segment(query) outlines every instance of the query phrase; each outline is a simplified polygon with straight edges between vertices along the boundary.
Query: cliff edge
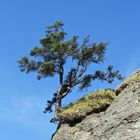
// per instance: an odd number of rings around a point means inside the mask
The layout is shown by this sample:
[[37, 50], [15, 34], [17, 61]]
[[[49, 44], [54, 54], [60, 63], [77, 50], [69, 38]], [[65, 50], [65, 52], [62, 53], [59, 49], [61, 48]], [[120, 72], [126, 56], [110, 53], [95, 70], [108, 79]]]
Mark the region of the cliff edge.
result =
[[[111, 90], [107, 90], [99, 91], [97, 94], [101, 96], [96, 96], [94, 93], [85, 97], [84, 97], [75, 103], [68, 107], [59, 115], [61, 116], [63, 121], [55, 134], [52, 139], [53, 140], [119, 140], [117, 139], [124, 140], [140, 140], [140, 71], [137, 71], [125, 80], [115, 91]], [[92, 96], [94, 98], [88, 98]], [[95, 101], [95, 100], [95, 96], [97, 100]], [[99, 101], [98, 103], [97, 101], [98, 99]], [[81, 105], [82, 102], [82, 107]]]

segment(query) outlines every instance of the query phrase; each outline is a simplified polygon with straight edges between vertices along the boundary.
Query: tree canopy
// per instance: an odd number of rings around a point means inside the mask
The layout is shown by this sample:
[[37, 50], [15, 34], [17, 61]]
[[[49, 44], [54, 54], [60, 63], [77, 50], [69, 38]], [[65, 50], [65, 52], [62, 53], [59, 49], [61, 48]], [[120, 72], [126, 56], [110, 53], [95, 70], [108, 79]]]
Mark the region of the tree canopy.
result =
[[[94, 70], [87, 74], [87, 70], [90, 65], [96, 64], [100, 64], [104, 62], [105, 58], [106, 49], [107, 43], [102, 42], [98, 43], [90, 43], [89, 36], [85, 37], [82, 43], [78, 43], [78, 36], [73, 36], [71, 39], [67, 40], [65, 38], [67, 34], [64, 30], [63, 28], [64, 24], [58, 21], [54, 23], [54, 24], [47, 27], [46, 36], [42, 39], [40, 41], [41, 46], [40, 47], [36, 47], [31, 50], [30, 55], [29, 57], [23, 57], [19, 60], [18, 61], [19, 67], [22, 72], [30, 73], [31, 72], [36, 72], [38, 81], [39, 80], [49, 77], [53, 77], [56, 75], [60, 76], [59, 77], [59, 81], [60, 85], [57, 91], [53, 94], [53, 98], [52, 99], [47, 101], [47, 106], [46, 104], [45, 112], [52, 112], [52, 108], [54, 105], [56, 114], [57, 116], [57, 112], [61, 111], [62, 109], [62, 104], [61, 106], [62, 99], [70, 93], [74, 87], [78, 85], [80, 90], [87, 88], [91, 85], [93, 81], [97, 79], [103, 81], [107, 81], [105, 82], [111, 83], [113, 82], [115, 78], [122, 80], [122, 77], [118, 70], [114, 71], [113, 70], [113, 65], [108, 66], [106, 71], [100, 70]], [[70, 70], [66, 73], [65, 74], [67, 67], [66, 69], [65, 65], [70, 62], [68, 61], [71, 60], [73, 64], [70, 68]]]

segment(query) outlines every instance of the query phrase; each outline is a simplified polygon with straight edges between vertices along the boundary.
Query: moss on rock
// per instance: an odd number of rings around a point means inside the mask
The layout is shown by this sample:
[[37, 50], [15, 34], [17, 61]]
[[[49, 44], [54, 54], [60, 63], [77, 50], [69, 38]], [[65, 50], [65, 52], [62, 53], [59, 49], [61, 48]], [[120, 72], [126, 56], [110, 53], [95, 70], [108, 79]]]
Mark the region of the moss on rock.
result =
[[88, 115], [92, 113], [98, 113], [102, 111], [105, 111], [109, 105], [113, 102], [116, 97], [116, 95], [114, 91], [110, 89], [105, 89], [107, 90], [99, 90], [85, 96], [78, 100], [74, 103], [72, 103], [65, 107], [63, 111], [61, 111], [58, 115], [62, 122], [62, 123], [66, 122], [66, 123], [70, 124], [74, 123], [79, 122]]
[[116, 89], [116, 95], [120, 94], [126, 87], [133, 85], [136, 83], [140, 82], [140, 70], [137, 71], [132, 74], [132, 75], [125, 79], [123, 83]]

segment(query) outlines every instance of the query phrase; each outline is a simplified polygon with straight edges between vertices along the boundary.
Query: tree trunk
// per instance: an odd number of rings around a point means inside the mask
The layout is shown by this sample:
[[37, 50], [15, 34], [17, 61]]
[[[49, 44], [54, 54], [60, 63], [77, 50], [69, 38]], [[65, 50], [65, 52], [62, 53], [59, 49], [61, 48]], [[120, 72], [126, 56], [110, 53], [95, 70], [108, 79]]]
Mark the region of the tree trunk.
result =
[[59, 97], [58, 96], [55, 106], [56, 113], [55, 111], [56, 114], [60, 111], [62, 110], [61, 102], [61, 98]]
[[62, 109], [61, 102], [62, 99], [58, 96], [56, 100], [55, 107], [55, 115], [51, 120], [50, 122], [53, 122], [60, 121], [60, 117], [59, 119], [58, 114]]

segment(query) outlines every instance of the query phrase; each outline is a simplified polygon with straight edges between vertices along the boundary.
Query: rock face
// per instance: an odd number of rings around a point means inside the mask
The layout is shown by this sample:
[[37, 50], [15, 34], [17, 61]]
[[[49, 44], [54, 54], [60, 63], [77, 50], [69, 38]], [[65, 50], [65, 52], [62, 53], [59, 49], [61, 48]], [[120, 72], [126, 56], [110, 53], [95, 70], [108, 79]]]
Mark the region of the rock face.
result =
[[61, 125], [56, 133], [52, 139], [53, 140], [140, 140], [140, 71], [138, 71], [132, 75], [128, 78], [116, 89], [116, 93], [118, 96], [114, 102], [109, 106], [105, 112], [103, 112], [91, 114], [87, 116], [82, 121], [78, 123], [73, 126], [71, 126], [68, 124], [61, 124]]

